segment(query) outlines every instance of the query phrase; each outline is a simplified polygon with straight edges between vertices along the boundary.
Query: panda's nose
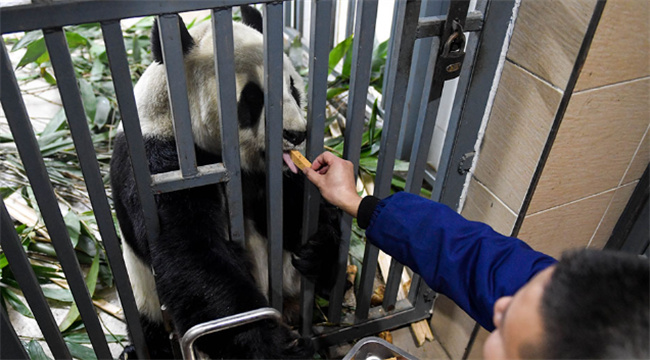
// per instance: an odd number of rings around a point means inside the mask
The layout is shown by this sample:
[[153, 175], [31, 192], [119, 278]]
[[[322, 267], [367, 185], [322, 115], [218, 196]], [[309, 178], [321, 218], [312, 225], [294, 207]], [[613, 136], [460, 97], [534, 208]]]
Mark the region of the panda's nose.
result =
[[306, 137], [306, 132], [302, 131], [284, 130], [283, 131], [283, 136], [286, 140], [295, 145], [298, 145], [304, 141]]

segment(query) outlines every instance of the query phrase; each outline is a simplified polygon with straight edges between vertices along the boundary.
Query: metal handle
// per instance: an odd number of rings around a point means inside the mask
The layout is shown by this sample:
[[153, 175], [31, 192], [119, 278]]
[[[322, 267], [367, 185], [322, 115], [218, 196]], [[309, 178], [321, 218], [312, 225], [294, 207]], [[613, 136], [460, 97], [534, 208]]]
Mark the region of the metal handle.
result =
[[211, 321], [198, 324], [189, 329], [183, 336], [181, 340], [181, 348], [183, 359], [192, 360], [196, 359], [193, 349], [193, 345], [196, 340], [202, 336], [244, 325], [266, 319], [272, 319], [281, 320], [281, 315], [276, 309], [266, 307], [234, 315]]

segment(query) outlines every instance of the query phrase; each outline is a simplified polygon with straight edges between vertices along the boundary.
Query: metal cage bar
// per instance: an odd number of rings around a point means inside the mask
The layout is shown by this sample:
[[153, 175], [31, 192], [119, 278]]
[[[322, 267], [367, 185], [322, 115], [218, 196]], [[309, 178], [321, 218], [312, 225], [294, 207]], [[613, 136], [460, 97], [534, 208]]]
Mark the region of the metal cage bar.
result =
[[[429, 149], [434, 130], [444, 86], [446, 82], [442, 76], [445, 69], [440, 66], [438, 62], [434, 61], [431, 68], [433, 80], [429, 92], [425, 113], [418, 118], [415, 131], [416, 136], [410, 156], [410, 166], [406, 181], [405, 190], [411, 193], [420, 194]], [[457, 21], [462, 28], [465, 22], [470, 2], [459, 0], [452, 0], [449, 5], [449, 9], [445, 23], [442, 38], [432, 44], [440, 46], [430, 49], [437, 54], [436, 58], [441, 55], [443, 45], [448, 37], [453, 33], [452, 22]], [[395, 302], [403, 269], [403, 265], [392, 258], [387, 282], [383, 305], [385, 309], [391, 308]], [[463, 68], [467, 76], [461, 78], [463, 82], [457, 89], [458, 93], [463, 94], [467, 81], [463, 81], [470, 77], [468, 72], [472, 69], [468, 66]], [[475, 41], [468, 45], [468, 50], [472, 52], [466, 59], [465, 64], [473, 61], [473, 52], [477, 46]], [[411, 283], [412, 289], [418, 289], [420, 279], [418, 275], [414, 275]], [[448, 128], [453, 135], [454, 121], [457, 125], [458, 119], [451, 119]], [[453, 141], [454, 136], [448, 136], [447, 138]], [[427, 73], [431, 72], [428, 68]]]
[[[433, 78], [430, 74], [423, 76], [417, 76], [416, 73], [421, 73], [422, 69], [428, 69], [428, 63], [437, 56], [432, 56], [431, 52], [434, 39], [431, 37], [419, 38], [415, 43], [413, 54], [413, 61], [409, 78], [409, 83], [406, 96], [408, 103], [404, 110], [403, 120], [400, 132], [400, 136], [398, 144], [398, 158], [405, 160], [409, 158], [414, 139], [417, 133], [415, 129], [420, 112], [424, 112], [420, 105], [422, 99], [426, 97], [424, 94], [426, 88], [430, 83]], [[421, 7], [420, 18], [418, 28], [418, 35], [422, 27], [422, 19], [428, 16], [443, 14], [448, 7], [449, 0], [441, 1], [424, 0]]]
[[[0, 197], [0, 245], [5, 253], [11, 269], [34, 315], [40, 329], [53, 355], [58, 359], [70, 359], [71, 356], [66, 346], [40, 286], [19, 238], [13, 228], [13, 223], [7, 211], [3, 200]], [[3, 339], [6, 331], [13, 332], [12, 328], [8, 326], [9, 330], [2, 329]], [[10, 346], [3, 342], [1, 347]], [[18, 346], [22, 348], [19, 341]], [[2, 309], [3, 315], [4, 317], [4, 309]]]
[[[0, 329], [4, 329], [0, 333], [0, 343], [3, 345], [0, 348], [0, 358], [5, 359], [29, 359], [29, 358], [9, 320], [8, 315], [3, 307], [0, 307]], [[70, 358], [69, 356], [65, 358]]]
[[[2, 104], [24, 166], [31, 185], [57, 254], [73, 294], [75, 301], [79, 303], [78, 307], [83, 320], [86, 325], [97, 354], [110, 354], [103, 332], [94, 311], [88, 291], [75, 254], [71, 244], [69, 235], [57, 204], [35, 136], [16, 81], [11, 68], [11, 64], [4, 48], [4, 42], [2, 42], [3, 61]], [[57, 55], [50, 51], [51, 58], [54, 63]], [[97, 334], [101, 334], [101, 339]]]
[[169, 105], [171, 110], [180, 170], [183, 177], [192, 177], [198, 173], [192, 129], [187, 85], [184, 67], [179, 18], [175, 13], [157, 16], [161, 47], [168, 85]]
[[[378, 0], [364, 0], [357, 3], [355, 26], [352, 57], [351, 78], [346, 119], [345, 140], [343, 157], [354, 163], [355, 175], [359, 166], [360, 153], [365, 116], [367, 92], [370, 81], [370, 74], [374, 39], [375, 35], [375, 24], [378, 8]], [[339, 252], [339, 270], [336, 283], [331, 296], [329, 315], [330, 321], [336, 323], [340, 322], [346, 279], [346, 262], [349, 250], [352, 220], [351, 215], [343, 214], [341, 225], [342, 240]]]
[[[98, 22], [159, 14], [175, 13], [214, 8], [230, 7], [249, 4], [251, 0], [186, 0], [180, 1], [158, 0], [82, 0], [80, 1], [44, 1], [39, 4], [29, 4], [4, 8], [0, 12], [0, 32], [4, 34], [22, 31], [27, 31], [85, 23]], [[256, 3], [263, 3], [275, 2], [279, 0], [255, 0]]]
[[[328, 58], [329, 50], [330, 34], [329, 30], [331, 11], [333, 0], [313, 0], [311, 6], [312, 21], [310, 25], [309, 82], [307, 97], [308, 104], [307, 117], [307, 127], [306, 156], [312, 160], [322, 152], [324, 141], [323, 136], [325, 125], [326, 111]], [[319, 213], [320, 194], [317, 188], [305, 178], [305, 184], [302, 226], [303, 232], [302, 244], [306, 243], [310, 236], [316, 232]], [[301, 283], [301, 328], [303, 336], [307, 336], [311, 334], [314, 294], [314, 282], [302, 276]]]
[[[387, 94], [386, 109], [381, 141], [381, 148], [378, 161], [374, 195], [381, 198], [389, 196], [395, 158], [400, 125], [404, 106], [413, 49], [415, 40], [415, 36], [421, 4], [420, 0], [410, 0], [397, 3], [396, 11], [400, 20], [395, 32], [393, 51], [395, 57], [390, 62], [391, 69], [389, 73], [390, 77], [387, 82], [387, 88], [393, 91]], [[373, 282], [377, 265], [377, 258], [379, 249], [371, 244], [366, 243], [363, 266], [355, 316], [357, 321], [367, 319]]]
[[282, 290], [283, 286], [282, 271], [283, 259], [282, 214], [282, 166], [283, 124], [282, 120], [283, 108], [283, 53], [275, 49], [283, 49], [282, 14], [282, 3], [269, 3], [264, 5], [263, 29], [264, 43], [264, 97], [266, 144], [266, 165], [267, 177], [266, 181], [267, 199], [268, 249], [269, 283], [269, 302], [272, 307], [282, 312]]
[[[122, 124], [130, 155], [132, 168], [140, 202], [148, 240], [151, 244], [158, 236], [160, 227], [155, 200], [150, 185], [151, 178], [136, 106], [125, 47], [119, 21], [106, 22], [101, 25], [112, 77], [119, 108], [122, 115]], [[139, 356], [143, 358], [148, 358], [148, 351], [132, 291], [125, 291], [125, 299], [121, 301], [126, 317], [130, 335]]]
[[[219, 36], [213, 36], [215, 56], [215, 69], [217, 97], [220, 119], [238, 119], [236, 94], [233, 33], [231, 8], [221, 8], [212, 10], [213, 34], [219, 34]], [[223, 163], [228, 173], [229, 179], [226, 185], [228, 201], [228, 208], [230, 219], [230, 235], [232, 240], [244, 246], [244, 225], [239, 144], [238, 127], [236, 121], [220, 121], [221, 130], [222, 154]]]

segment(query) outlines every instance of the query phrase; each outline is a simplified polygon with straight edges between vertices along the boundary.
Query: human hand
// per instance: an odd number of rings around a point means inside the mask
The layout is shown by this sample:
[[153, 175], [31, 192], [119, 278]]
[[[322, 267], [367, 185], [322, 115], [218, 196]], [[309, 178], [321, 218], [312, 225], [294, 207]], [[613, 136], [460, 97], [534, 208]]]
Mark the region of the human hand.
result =
[[352, 162], [342, 159], [329, 152], [324, 152], [317, 157], [313, 162], [311, 168], [307, 167], [302, 170], [309, 180], [317, 186], [322, 195], [327, 201], [343, 210], [355, 218], [362, 198], [357, 193], [355, 184], [354, 167]]

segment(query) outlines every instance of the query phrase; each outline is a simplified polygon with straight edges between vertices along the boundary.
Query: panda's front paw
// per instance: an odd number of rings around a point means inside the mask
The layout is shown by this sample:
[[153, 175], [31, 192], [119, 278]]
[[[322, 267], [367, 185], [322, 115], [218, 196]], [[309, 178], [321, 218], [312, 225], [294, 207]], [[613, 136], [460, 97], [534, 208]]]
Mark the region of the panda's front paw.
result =
[[124, 348], [123, 352], [119, 355], [118, 359], [121, 360], [130, 360], [137, 359], [137, 355], [135, 347], [133, 345], [129, 345]]

